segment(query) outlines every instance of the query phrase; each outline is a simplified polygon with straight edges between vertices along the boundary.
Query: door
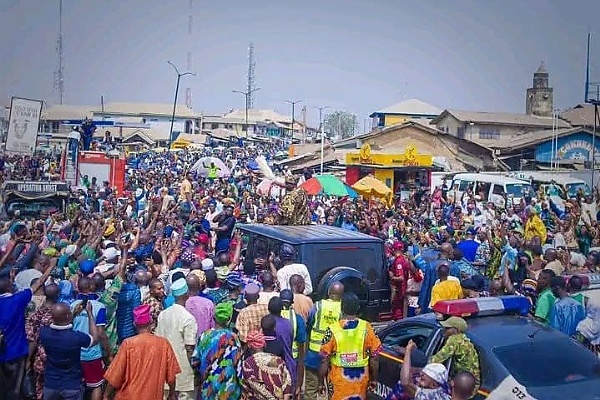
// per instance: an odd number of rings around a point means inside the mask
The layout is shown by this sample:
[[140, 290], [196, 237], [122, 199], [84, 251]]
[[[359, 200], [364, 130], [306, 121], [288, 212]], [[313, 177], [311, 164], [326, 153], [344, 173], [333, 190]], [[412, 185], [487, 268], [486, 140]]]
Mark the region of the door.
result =
[[438, 338], [444, 336], [437, 333], [442, 331], [438, 326], [422, 321], [408, 321], [406, 322], [399, 322], [385, 328], [378, 334], [382, 343], [382, 350], [379, 356], [379, 367], [378, 382], [376, 391], [371, 398], [376, 399], [385, 399], [394, 389], [399, 383], [403, 357], [405, 353], [405, 347], [411, 339], [416, 343], [418, 350], [413, 352], [412, 357], [412, 363], [415, 370], [412, 372], [417, 372], [427, 364], [427, 360], [437, 346]]

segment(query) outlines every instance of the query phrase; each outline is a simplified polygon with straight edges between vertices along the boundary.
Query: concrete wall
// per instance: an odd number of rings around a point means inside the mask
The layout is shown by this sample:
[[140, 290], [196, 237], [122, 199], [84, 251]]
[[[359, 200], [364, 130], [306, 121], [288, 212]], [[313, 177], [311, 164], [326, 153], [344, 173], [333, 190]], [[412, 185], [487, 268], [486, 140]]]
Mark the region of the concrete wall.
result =
[[[464, 132], [464, 138], [470, 140], [475, 140], [484, 144], [488, 142], [491, 144], [500, 140], [509, 139], [516, 134], [524, 132], [536, 130], [537, 129], [517, 126], [494, 125], [488, 124], [481, 124], [475, 123], [472, 125], [468, 123], [460, 121], [451, 115], [448, 115], [436, 124], [437, 129], [450, 135], [458, 137], [460, 127]], [[492, 130], [499, 131], [500, 137], [495, 139], [491, 139], [480, 137], [480, 132], [483, 130]]]

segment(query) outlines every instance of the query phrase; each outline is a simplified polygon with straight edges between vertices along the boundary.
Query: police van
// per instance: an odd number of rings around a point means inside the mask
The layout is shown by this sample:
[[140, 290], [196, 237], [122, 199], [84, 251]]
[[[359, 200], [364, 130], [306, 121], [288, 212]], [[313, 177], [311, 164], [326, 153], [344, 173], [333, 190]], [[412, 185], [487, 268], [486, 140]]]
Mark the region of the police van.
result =
[[26, 217], [38, 217], [42, 213], [52, 214], [58, 212], [64, 212], [70, 195], [69, 185], [65, 182], [19, 181], [6, 181], [2, 186], [3, 211], [10, 217], [17, 216]]

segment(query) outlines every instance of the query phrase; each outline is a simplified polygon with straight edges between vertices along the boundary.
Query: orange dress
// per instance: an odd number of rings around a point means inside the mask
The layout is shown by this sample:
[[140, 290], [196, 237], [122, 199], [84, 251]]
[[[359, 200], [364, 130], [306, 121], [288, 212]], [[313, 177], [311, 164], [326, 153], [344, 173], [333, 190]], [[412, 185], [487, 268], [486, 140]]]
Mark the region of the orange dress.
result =
[[115, 400], [143, 399], [148, 400], [163, 400], [165, 384], [174, 384], [177, 374], [181, 372], [175, 353], [167, 339], [148, 333], [143, 333], [127, 339], [122, 343], [116, 356], [104, 375], [108, 383], [116, 389]]
[[[330, 363], [328, 378], [328, 391], [330, 400], [362, 399], [366, 399], [367, 391], [369, 380], [369, 367], [346, 368], [333, 365]], [[374, 357], [378, 357], [381, 347], [381, 343], [379, 339], [376, 335], [371, 325], [367, 322], [367, 330], [365, 340], [363, 347], [363, 356]], [[337, 346], [335, 338], [329, 327], [326, 331], [320, 353], [324, 357], [330, 357], [336, 353]], [[338, 322], [343, 329], [352, 329], [357, 326], [358, 320], [341, 320]]]

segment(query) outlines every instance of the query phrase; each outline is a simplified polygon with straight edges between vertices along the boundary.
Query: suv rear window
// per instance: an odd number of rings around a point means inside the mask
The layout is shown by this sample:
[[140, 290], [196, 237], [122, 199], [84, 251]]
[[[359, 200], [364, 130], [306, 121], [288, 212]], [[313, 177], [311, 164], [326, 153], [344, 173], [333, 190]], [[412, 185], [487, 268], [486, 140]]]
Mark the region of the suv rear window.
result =
[[527, 387], [537, 387], [559, 385], [563, 385], [574, 382], [600, 379], [600, 363], [592, 353], [578, 344], [565, 337], [564, 339], [546, 340], [541, 341], [533, 340], [515, 345], [501, 347], [493, 349], [493, 353], [519, 383]]

